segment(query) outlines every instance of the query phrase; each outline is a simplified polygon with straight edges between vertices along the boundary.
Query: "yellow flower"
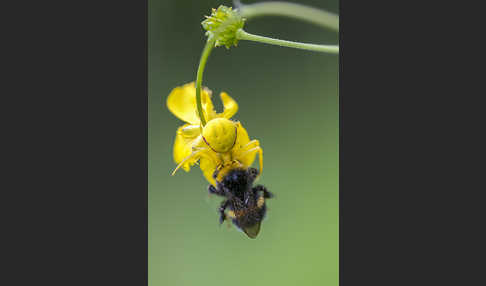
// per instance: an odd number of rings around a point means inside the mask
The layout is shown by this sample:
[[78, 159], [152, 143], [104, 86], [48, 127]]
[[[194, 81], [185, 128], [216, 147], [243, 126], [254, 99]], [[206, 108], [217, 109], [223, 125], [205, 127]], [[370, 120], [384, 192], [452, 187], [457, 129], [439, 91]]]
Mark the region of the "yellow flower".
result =
[[214, 173], [218, 169], [218, 180], [230, 169], [238, 167], [245, 168], [251, 165], [255, 159], [256, 154], [259, 153], [260, 170], [263, 164], [262, 151], [257, 140], [250, 140], [247, 132], [240, 123], [229, 119], [237, 112], [238, 108], [237, 102], [224, 92], [219, 93], [225, 110], [221, 113], [216, 113], [211, 99], [212, 91], [206, 88], [202, 88], [201, 97], [203, 112], [208, 123], [202, 128], [196, 106], [196, 93], [194, 81], [172, 90], [167, 99], [167, 107], [175, 116], [188, 123], [178, 128], [175, 139], [173, 152], [174, 160], [178, 165], [173, 174], [181, 167], [187, 172], [199, 160], [201, 169], [205, 177], [211, 184], [215, 185]]

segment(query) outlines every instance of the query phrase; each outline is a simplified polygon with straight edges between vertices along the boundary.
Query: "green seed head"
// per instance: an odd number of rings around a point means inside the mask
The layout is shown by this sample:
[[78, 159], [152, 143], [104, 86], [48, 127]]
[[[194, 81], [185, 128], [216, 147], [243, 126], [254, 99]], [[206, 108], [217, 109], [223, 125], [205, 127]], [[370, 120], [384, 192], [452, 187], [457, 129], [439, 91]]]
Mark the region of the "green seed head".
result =
[[238, 40], [236, 36], [237, 30], [243, 28], [245, 20], [237, 11], [232, 10], [232, 8], [221, 5], [216, 9], [212, 9], [212, 12], [210, 16], [204, 16], [207, 18], [201, 23], [206, 32], [207, 37], [215, 37], [215, 47], [224, 45], [228, 50], [232, 45], [237, 46]]

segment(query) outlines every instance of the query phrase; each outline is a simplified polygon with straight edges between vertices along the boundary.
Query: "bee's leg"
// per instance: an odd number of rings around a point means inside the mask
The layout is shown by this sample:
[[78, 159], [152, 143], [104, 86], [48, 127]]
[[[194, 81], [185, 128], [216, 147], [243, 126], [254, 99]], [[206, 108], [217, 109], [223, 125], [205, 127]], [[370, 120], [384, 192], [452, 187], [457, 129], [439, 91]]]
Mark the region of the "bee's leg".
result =
[[258, 185], [254, 187], [253, 188], [254, 193], [263, 192], [263, 197], [266, 198], [272, 198], [275, 196], [269, 191], [268, 191], [266, 187], [262, 185]]
[[212, 185], [209, 185], [208, 190], [210, 194], [214, 194], [217, 195], [225, 197], [223, 196], [225, 196], [224, 192], [221, 188], [217, 188]]
[[226, 200], [221, 203], [221, 204], [218, 211], [219, 211], [220, 216], [219, 221], [221, 225], [226, 219], [225, 209], [228, 207], [229, 203], [229, 200]]

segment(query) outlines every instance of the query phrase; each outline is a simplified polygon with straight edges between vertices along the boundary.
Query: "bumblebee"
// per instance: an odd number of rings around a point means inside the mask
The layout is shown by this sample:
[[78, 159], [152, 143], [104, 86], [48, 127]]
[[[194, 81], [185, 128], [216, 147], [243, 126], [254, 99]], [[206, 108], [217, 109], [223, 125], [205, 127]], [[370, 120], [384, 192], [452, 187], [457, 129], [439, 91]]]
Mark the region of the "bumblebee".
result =
[[[221, 225], [225, 220], [230, 219], [235, 226], [244, 232], [249, 238], [256, 238], [260, 230], [261, 223], [266, 213], [266, 207], [265, 200], [275, 196], [262, 185], [252, 186], [259, 173], [258, 169], [251, 168], [236, 168], [226, 173], [220, 181], [216, 180], [216, 186], [210, 185], [208, 186], [209, 193], [224, 197], [226, 199], [220, 204], [219, 211], [220, 217], [219, 221]], [[216, 170], [213, 175], [215, 179], [217, 178], [219, 170]]]

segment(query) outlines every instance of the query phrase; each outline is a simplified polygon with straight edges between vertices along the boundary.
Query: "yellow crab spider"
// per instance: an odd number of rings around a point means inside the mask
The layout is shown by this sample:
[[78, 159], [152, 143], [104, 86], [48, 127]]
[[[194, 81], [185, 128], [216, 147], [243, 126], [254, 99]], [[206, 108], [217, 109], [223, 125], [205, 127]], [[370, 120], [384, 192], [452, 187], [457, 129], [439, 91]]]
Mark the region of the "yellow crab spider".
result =
[[[207, 179], [214, 184], [213, 172], [218, 170], [218, 180], [224, 176], [229, 170], [236, 168], [242, 168], [249, 167], [258, 153], [259, 157], [260, 174], [263, 168], [263, 151], [259, 144], [259, 140], [249, 140], [248, 135], [242, 127], [240, 122], [235, 122], [225, 118], [218, 118], [210, 120], [204, 127], [198, 142], [192, 149], [192, 153], [181, 161], [172, 174], [173, 174], [187, 162], [201, 160], [201, 167]], [[194, 133], [198, 132], [196, 126], [189, 126], [181, 130], [183, 135], [191, 137]]]

